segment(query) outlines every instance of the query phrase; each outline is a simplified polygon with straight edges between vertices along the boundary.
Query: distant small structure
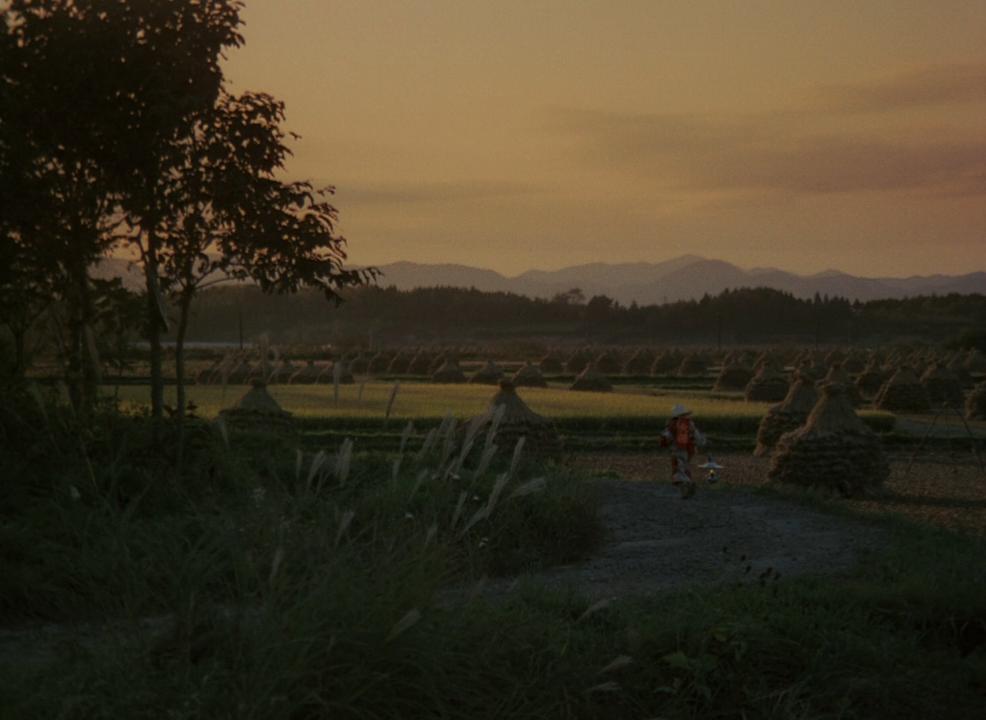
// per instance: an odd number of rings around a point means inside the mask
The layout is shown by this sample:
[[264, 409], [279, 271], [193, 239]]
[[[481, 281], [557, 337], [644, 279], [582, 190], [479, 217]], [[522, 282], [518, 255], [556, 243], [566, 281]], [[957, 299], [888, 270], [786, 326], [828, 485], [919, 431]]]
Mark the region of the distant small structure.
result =
[[497, 385], [503, 377], [503, 373], [496, 363], [488, 359], [484, 366], [477, 371], [469, 378], [469, 382], [475, 384], [480, 384]]
[[261, 379], [253, 382], [251, 389], [231, 408], [223, 409], [219, 414], [231, 429], [258, 432], [284, 433], [294, 431], [294, 424], [291, 413], [284, 411], [268, 392], [266, 384]]
[[771, 407], [759, 426], [757, 436], [757, 446], [753, 454], [759, 457], [768, 454], [776, 445], [782, 435], [797, 429], [803, 425], [817, 402], [818, 394], [814, 383], [798, 374], [783, 401]]
[[910, 366], [903, 365], [884, 384], [874, 400], [874, 406], [878, 409], [893, 412], [902, 412], [925, 413], [930, 412], [930, 402], [927, 392]]
[[781, 369], [772, 361], [768, 360], [762, 364], [757, 372], [747, 385], [745, 389], [745, 397], [747, 401], [756, 402], [780, 402], [786, 397], [789, 386], [788, 381]]
[[537, 365], [528, 362], [517, 371], [513, 377], [512, 382], [515, 387], [532, 387], [547, 388], [548, 384]]
[[883, 484], [889, 476], [889, 466], [878, 437], [854, 412], [844, 384], [833, 384], [822, 386], [820, 399], [811, 412], [804, 426], [781, 436], [776, 446], [768, 476], [771, 481], [836, 490], [844, 496], [857, 496]]
[[447, 358], [441, 367], [436, 370], [432, 376], [433, 382], [448, 384], [455, 384], [467, 382], [467, 378], [459, 366], [457, 360], [453, 358]]
[[593, 363], [590, 363], [576, 378], [570, 389], [578, 391], [601, 392], [611, 392], [613, 388], [612, 384], [607, 377], [598, 371]]
[[944, 406], [952, 408], [961, 408], [963, 404], [963, 393], [962, 384], [957, 375], [942, 364], [936, 363], [927, 369], [921, 378], [921, 383], [927, 393], [929, 401], [933, 407], [940, 408]]
[[965, 408], [965, 418], [971, 420], [986, 420], [986, 381], [978, 384], [970, 393], [966, 399]]
[[513, 451], [520, 437], [526, 438], [523, 452], [536, 457], [555, 456], [561, 452], [561, 440], [555, 426], [546, 418], [531, 410], [518, 394], [512, 382], [504, 380], [499, 383], [499, 390], [493, 397], [486, 413], [473, 419], [478, 436], [487, 431], [495, 411], [502, 406], [502, 415], [494, 442], [502, 453], [509, 454]]

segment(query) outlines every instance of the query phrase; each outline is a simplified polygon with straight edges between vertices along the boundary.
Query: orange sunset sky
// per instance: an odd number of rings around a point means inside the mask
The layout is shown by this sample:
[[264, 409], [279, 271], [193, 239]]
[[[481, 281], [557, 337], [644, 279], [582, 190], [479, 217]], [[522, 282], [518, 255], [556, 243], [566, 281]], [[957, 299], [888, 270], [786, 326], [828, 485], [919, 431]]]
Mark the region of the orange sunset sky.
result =
[[246, 0], [245, 46], [230, 53], [226, 66], [232, 90], [267, 90], [287, 103], [289, 129], [300, 134], [289, 175], [334, 184], [352, 262], [381, 264], [397, 260], [470, 264], [510, 274], [588, 262], [659, 261], [689, 252], [746, 266], [773, 266], [805, 274], [833, 268], [866, 275], [955, 274], [986, 269], [986, 0], [732, 1], [596, 0]]

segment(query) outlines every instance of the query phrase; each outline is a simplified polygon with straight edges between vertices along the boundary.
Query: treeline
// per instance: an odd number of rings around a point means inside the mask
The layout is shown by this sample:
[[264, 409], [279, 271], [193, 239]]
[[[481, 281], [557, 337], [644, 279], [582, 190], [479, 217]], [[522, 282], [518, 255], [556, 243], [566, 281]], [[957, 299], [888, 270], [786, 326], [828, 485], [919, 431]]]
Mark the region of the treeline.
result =
[[674, 342], [740, 344], [783, 342], [833, 344], [911, 340], [945, 342], [986, 325], [986, 295], [950, 295], [860, 303], [841, 298], [819, 297], [804, 299], [769, 288], [741, 288], [696, 300], [649, 306], [623, 305], [603, 295], [585, 299], [576, 290], [548, 300], [508, 293], [446, 287], [399, 290], [394, 287], [365, 287], [345, 293], [345, 302], [339, 307], [327, 306], [317, 293], [300, 293], [295, 296], [264, 296], [256, 288], [242, 287], [216, 288], [201, 294], [193, 311], [188, 336], [199, 341], [236, 341], [242, 333], [247, 340], [265, 333], [276, 343], [368, 345], [438, 342], [488, 341], [500, 338], [544, 337], [606, 343]]

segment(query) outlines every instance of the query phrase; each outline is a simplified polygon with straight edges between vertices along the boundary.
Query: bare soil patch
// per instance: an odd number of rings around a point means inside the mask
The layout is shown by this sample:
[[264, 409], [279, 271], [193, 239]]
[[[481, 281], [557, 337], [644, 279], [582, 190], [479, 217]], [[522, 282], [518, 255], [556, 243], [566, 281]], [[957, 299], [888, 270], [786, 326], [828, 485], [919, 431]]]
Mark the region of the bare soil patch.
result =
[[[589, 455], [574, 458], [575, 464], [601, 474], [602, 517], [608, 536], [601, 550], [584, 562], [550, 569], [531, 578], [550, 586], [569, 587], [596, 599], [727, 583], [769, 583], [779, 578], [807, 574], [835, 574], [850, 571], [865, 553], [879, 550], [885, 542], [885, 532], [868, 522], [815, 510], [793, 500], [750, 492], [743, 485], [751, 485], [767, 471], [763, 460], [738, 456], [716, 458], [726, 466], [730, 482], [710, 486], [702, 482], [695, 496], [684, 501], [668, 481], [667, 458], [662, 455]], [[497, 581], [489, 590], [504, 591], [512, 587], [516, 581]]]

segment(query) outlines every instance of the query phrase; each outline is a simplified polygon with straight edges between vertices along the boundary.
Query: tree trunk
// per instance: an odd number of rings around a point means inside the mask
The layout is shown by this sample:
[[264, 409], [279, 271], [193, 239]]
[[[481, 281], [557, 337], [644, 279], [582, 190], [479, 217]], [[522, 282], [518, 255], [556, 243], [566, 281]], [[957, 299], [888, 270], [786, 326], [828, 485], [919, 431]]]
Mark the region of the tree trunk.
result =
[[160, 427], [163, 417], [164, 395], [164, 387], [162, 367], [162, 350], [161, 339], [162, 323], [158, 300], [160, 293], [158, 274], [158, 260], [157, 255], [158, 243], [154, 229], [148, 232], [147, 248], [145, 256], [145, 276], [147, 292], [147, 328], [150, 358], [151, 415], [155, 440], [160, 438]]
[[184, 345], [189, 317], [192, 298], [191, 292], [186, 291], [181, 294], [179, 324], [177, 329], [175, 349], [176, 375], [177, 410], [178, 436], [176, 461], [177, 471], [180, 475], [182, 470], [185, 435], [185, 419], [186, 403], [185, 380]]

